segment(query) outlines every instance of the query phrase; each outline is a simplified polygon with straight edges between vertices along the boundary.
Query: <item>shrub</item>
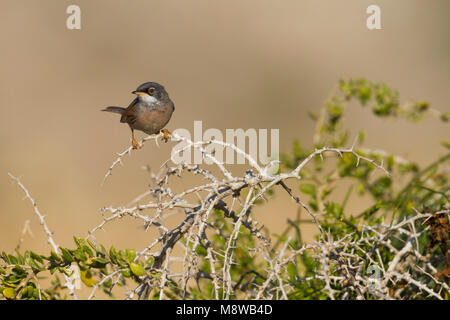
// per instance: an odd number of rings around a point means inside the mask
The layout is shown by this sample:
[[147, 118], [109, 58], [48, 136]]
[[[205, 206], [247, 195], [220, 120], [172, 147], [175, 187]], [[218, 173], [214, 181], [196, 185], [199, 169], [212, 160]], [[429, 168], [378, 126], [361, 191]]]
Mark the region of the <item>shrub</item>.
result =
[[[349, 147], [349, 133], [342, 123], [349, 101], [356, 101], [363, 106], [369, 106], [376, 117], [400, 117], [417, 122], [430, 113], [446, 123], [450, 115], [433, 109], [425, 102], [400, 104], [397, 92], [382, 83], [373, 83], [365, 79], [341, 80], [318, 115], [310, 111], [310, 117], [317, 123], [312, 148], [306, 148], [295, 140], [291, 153], [282, 155], [280, 171], [272, 176], [254, 161], [250, 161], [244, 175], [234, 175], [205, 150], [205, 146], [219, 141], [194, 142], [174, 134], [171, 141], [184, 141], [214, 163], [217, 173], [209, 168], [185, 163], [166, 165], [160, 173], [153, 175], [151, 188], [139, 197], [141, 204], [102, 208], [103, 221], [91, 230], [86, 238], [74, 237], [74, 246], [67, 248], [58, 246], [28, 189], [15, 177], [11, 176], [24, 191], [47, 235], [52, 250], [46, 256], [30, 251], [1, 254], [0, 273], [0, 291], [5, 299], [52, 299], [77, 298], [76, 287], [79, 280], [90, 289], [89, 300], [100, 290], [113, 297], [116, 286], [126, 286], [126, 298], [153, 299], [448, 299], [450, 270], [448, 253], [449, 215], [448, 153], [424, 167], [383, 150], [364, 148], [364, 133], [360, 132]], [[107, 248], [96, 242], [96, 231], [126, 216], [140, 219], [145, 227], [159, 229], [160, 236], [139, 250]], [[299, 208], [296, 219], [287, 219], [286, 230], [272, 238], [269, 230], [258, 223], [254, 208], [262, 205], [281, 192], [286, 192]], [[349, 215], [348, 200], [353, 193], [371, 197], [365, 210], [356, 215]], [[172, 186], [190, 174], [204, 178], [202, 183], [178, 193], [172, 191]], [[304, 243], [301, 227], [305, 223], [317, 227], [317, 234], [313, 243]], [[333, 197], [337, 182], [345, 179], [349, 184], [345, 197], [336, 202]], [[175, 227], [166, 226], [163, 219], [175, 209], [182, 210], [183, 215]], [[131, 146], [120, 154], [108, 170], [105, 179], [131, 150]], [[51, 286], [42, 287], [39, 280], [44, 276], [52, 278]], [[171, 265], [176, 262], [180, 265], [178, 273]], [[449, 142], [443, 142], [443, 146], [449, 150]], [[146, 137], [144, 142], [159, 137]]]

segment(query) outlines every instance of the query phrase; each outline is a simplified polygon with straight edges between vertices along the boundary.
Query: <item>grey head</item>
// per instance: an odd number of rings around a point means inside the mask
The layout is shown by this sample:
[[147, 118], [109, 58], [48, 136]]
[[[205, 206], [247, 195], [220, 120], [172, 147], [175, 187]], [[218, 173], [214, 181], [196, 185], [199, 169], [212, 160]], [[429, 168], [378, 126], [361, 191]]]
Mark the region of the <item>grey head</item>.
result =
[[131, 93], [138, 95], [138, 101], [150, 105], [159, 105], [157, 104], [168, 102], [169, 98], [168, 94], [163, 86], [158, 83], [154, 82], [146, 82], [137, 87], [137, 89]]

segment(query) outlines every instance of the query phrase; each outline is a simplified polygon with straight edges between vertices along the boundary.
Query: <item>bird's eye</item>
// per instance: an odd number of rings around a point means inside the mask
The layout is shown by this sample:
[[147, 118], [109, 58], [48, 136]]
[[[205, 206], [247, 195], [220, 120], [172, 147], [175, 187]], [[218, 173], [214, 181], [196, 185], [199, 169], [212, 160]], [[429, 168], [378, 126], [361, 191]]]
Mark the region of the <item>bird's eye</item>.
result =
[[156, 88], [152, 87], [148, 89], [148, 93], [152, 95], [153, 94], [154, 94], [156, 90], [154, 89]]

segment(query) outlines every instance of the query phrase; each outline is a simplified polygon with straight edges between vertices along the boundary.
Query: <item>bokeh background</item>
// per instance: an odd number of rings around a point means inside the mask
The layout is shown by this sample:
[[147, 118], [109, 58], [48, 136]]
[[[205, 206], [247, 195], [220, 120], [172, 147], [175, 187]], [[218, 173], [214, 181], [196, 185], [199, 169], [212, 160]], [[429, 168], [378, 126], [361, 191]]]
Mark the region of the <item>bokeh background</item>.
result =
[[[244, 1], [174, 0], [145, 1], [141, 0], [44, 0], [38, 1], [2, 0], [0, 14], [0, 151], [0, 250], [12, 251], [17, 244], [25, 220], [30, 219], [34, 237], [26, 236], [23, 247], [45, 253], [48, 249], [45, 237], [27, 201], [23, 201], [23, 192], [8, 178], [8, 172], [21, 177], [23, 183], [30, 189], [59, 244], [72, 247], [72, 235], [83, 236], [102, 220], [98, 208], [105, 206], [126, 204], [146, 189], [150, 177], [140, 168], [147, 164], [157, 169], [170, 155], [169, 145], [162, 144], [160, 148], [151, 143], [124, 160], [124, 167], [118, 167], [102, 188], [101, 180], [117, 154], [130, 144], [129, 128], [119, 122], [118, 116], [99, 112], [106, 105], [127, 105], [133, 98], [131, 91], [144, 81], [156, 81], [165, 85], [177, 107], [168, 129], [185, 128], [192, 130], [194, 120], [202, 120], [205, 128], [280, 128], [280, 150], [288, 153], [295, 138], [300, 139], [305, 146], [311, 146], [314, 124], [306, 115], [308, 110], [318, 110], [340, 77], [365, 77], [373, 81], [383, 81], [399, 91], [401, 101], [427, 100], [439, 111], [448, 111], [450, 96], [450, 2], [412, 0], [382, 1], [248, 0]], [[450, 134], [448, 126], [431, 118], [416, 125], [400, 120], [376, 120], [367, 109], [352, 108], [344, 121], [354, 134], [363, 128], [367, 133], [366, 147], [383, 149], [424, 165], [444, 152], [439, 142]], [[115, 244], [118, 248], [134, 247], [139, 250], [151, 241], [151, 235], [138, 228], [138, 224], [131, 222], [107, 225], [106, 232], [97, 233], [97, 239], [106, 245]], [[274, 232], [280, 232], [288, 217], [295, 217], [296, 205], [281, 195], [265, 206], [257, 209], [256, 214]], [[369, 31], [366, 27], [366, 9], [371, 3], [381, 6], [382, 30]], [[81, 6], [82, 30], [68, 30], [66, 9], [71, 3]], [[356, 211], [368, 206], [355, 198], [351, 209]]]

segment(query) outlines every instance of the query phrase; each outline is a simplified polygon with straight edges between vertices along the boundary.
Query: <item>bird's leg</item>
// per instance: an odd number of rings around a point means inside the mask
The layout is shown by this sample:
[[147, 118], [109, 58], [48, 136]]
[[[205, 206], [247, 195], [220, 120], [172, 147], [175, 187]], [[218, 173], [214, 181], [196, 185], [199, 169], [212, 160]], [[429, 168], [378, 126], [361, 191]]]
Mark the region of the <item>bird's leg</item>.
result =
[[163, 129], [162, 128], [161, 133], [163, 133], [163, 140], [167, 143], [169, 139], [169, 137], [171, 134], [167, 129]]
[[138, 149], [142, 147], [142, 145], [135, 139], [134, 135], [134, 131], [135, 130], [131, 129], [132, 137], [132, 145], [133, 149]]

